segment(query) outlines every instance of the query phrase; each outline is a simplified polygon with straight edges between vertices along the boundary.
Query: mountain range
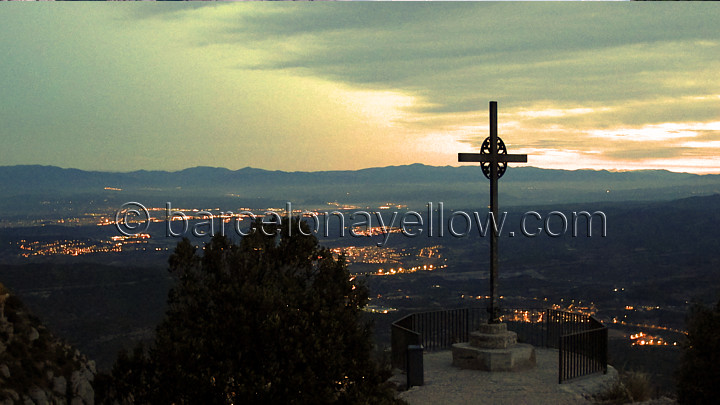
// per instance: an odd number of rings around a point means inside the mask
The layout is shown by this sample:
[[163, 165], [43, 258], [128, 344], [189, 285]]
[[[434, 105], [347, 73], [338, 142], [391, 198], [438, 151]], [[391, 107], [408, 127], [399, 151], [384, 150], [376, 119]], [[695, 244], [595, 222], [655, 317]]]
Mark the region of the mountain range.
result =
[[[290, 172], [265, 170], [247, 167], [236, 171], [214, 167], [197, 167], [176, 171], [157, 171], [103, 172], [34, 165], [0, 166], [0, 192], [4, 198], [0, 205], [0, 217], [29, 214], [70, 201], [81, 205], [90, 202], [96, 206], [113, 206], [126, 201], [139, 201], [162, 204], [166, 201], [181, 201], [186, 204], [209, 204], [222, 208], [284, 206], [284, 202], [291, 201], [305, 208], [329, 207], [328, 203], [369, 207], [390, 203], [418, 208], [429, 202], [444, 202], [446, 207], [463, 208], [484, 206], [488, 196], [487, 182], [479, 166], [442, 167], [413, 164], [345, 171]], [[500, 205], [554, 204], [558, 203], [667, 200], [691, 196], [720, 193], [720, 175], [702, 175], [655, 170], [614, 172], [603, 170], [556, 170], [531, 167], [511, 167], [500, 181]]]

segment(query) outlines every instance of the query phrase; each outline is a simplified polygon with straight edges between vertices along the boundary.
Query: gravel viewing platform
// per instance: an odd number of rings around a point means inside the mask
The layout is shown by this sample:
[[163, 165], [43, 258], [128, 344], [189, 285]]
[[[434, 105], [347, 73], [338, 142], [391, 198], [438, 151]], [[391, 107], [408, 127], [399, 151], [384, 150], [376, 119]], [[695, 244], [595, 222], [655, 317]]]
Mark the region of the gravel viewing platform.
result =
[[[618, 377], [618, 372], [609, 365], [607, 374], [597, 373], [558, 384], [558, 351], [554, 349], [536, 348], [536, 368], [514, 372], [492, 372], [462, 369], [452, 366], [452, 352], [449, 350], [427, 353], [423, 355], [424, 371], [424, 385], [410, 388], [398, 395], [411, 405], [438, 404], [506, 404], [510, 405], [525, 404], [551, 404], [555, 405], [574, 404], [588, 404], [593, 402], [586, 399], [611, 387]], [[399, 373], [392, 378], [403, 386], [406, 380], [405, 373]]]

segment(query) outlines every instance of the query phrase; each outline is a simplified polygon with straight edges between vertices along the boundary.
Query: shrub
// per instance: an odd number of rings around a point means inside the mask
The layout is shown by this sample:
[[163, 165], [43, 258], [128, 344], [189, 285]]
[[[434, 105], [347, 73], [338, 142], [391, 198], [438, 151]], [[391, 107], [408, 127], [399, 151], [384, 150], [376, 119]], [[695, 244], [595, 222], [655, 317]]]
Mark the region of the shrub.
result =
[[604, 392], [594, 398], [605, 403], [618, 404], [646, 401], [652, 398], [652, 388], [649, 374], [637, 371], [622, 372], [619, 378], [614, 385]]
[[687, 325], [688, 335], [683, 345], [684, 351], [678, 371], [678, 399], [680, 403], [689, 404], [699, 404], [716, 403], [720, 397], [720, 340], [720, 301], [716, 306], [712, 308], [697, 304], [692, 307], [687, 318]]

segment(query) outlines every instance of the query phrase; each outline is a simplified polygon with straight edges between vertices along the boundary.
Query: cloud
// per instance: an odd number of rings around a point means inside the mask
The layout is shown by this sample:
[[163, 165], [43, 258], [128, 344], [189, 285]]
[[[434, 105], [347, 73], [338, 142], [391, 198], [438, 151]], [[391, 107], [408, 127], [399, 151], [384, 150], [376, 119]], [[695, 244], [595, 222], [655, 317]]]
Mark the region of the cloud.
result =
[[670, 148], [662, 146], [657, 146], [653, 147], [633, 148], [616, 149], [603, 152], [602, 155], [613, 160], [628, 161], [635, 161], [639, 159], [656, 159], [661, 158], [665, 159], [686, 156], [690, 148]]
[[587, 133], [592, 137], [596, 137], [612, 141], [633, 142], [662, 141], [674, 143], [684, 138], [692, 138], [697, 137], [700, 131], [716, 131], [720, 130], [720, 122], [690, 123], [671, 123], [647, 125], [636, 128], [622, 128], [607, 130], [592, 130]]
[[617, 103], [633, 99], [653, 97], [672, 89], [676, 95], [701, 89], [701, 80], [681, 80], [678, 76], [698, 78], [692, 71], [704, 72], [700, 77], [716, 84], [709, 72], [717, 67], [718, 36], [710, 29], [718, 21], [701, 9], [670, 7], [672, 12], [655, 7], [618, 14], [602, 4], [581, 8], [576, 5], [526, 4], [522, 9], [513, 5], [461, 4], [449, 8], [438, 5], [414, 6], [400, 4], [379, 8], [355, 6], [339, 10], [330, 7], [317, 10], [289, 8], [283, 11], [239, 18], [221, 29], [223, 41], [236, 43], [259, 42], [266, 48], [282, 50], [257, 64], [248, 64], [247, 68], [284, 70], [370, 88], [392, 88], [424, 98], [429, 106], [418, 111], [430, 113], [471, 111], [482, 107], [480, 101], [498, 97], [511, 106], [521, 105], [523, 101], [543, 99], [573, 103], [593, 101]]

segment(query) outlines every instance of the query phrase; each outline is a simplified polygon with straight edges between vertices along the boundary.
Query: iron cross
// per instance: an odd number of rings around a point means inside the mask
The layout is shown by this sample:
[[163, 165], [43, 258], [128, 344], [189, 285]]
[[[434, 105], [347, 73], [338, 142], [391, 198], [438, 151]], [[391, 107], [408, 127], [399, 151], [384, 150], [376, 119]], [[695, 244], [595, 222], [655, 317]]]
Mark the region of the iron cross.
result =
[[[497, 135], [497, 101], [491, 101], [489, 106], [490, 120], [490, 136], [484, 140], [480, 153], [458, 153], [458, 162], [480, 162], [483, 173], [490, 181], [490, 209], [494, 218], [498, 220], [498, 179], [505, 173], [508, 162], [527, 163], [527, 155], [513, 154], [507, 154], [507, 150], [503, 142]], [[490, 301], [488, 309], [489, 315], [489, 323], [500, 323], [500, 317], [498, 295], [498, 244], [496, 231], [491, 230], [490, 249]]]

